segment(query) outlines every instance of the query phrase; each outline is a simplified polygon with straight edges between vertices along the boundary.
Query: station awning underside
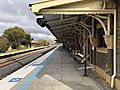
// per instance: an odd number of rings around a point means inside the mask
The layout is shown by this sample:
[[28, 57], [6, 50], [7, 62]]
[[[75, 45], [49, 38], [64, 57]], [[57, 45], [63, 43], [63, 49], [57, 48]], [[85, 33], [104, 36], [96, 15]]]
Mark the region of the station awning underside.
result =
[[105, 9], [105, 2], [104, 4], [103, 0], [48, 0], [46, 1], [31, 3], [30, 6], [31, 11], [37, 15], [37, 16], [42, 15], [43, 15], [44, 18], [42, 19], [45, 19], [41, 21], [43, 21], [42, 24], [44, 23], [47, 27], [53, 34], [59, 40], [63, 42], [65, 41], [65, 42], [72, 39], [76, 35], [74, 34], [78, 34], [82, 33], [84, 27], [88, 27], [91, 31], [92, 23], [92, 19], [90, 15], [92, 15], [96, 17], [103, 16], [103, 17], [111, 14], [114, 14], [114, 9]]

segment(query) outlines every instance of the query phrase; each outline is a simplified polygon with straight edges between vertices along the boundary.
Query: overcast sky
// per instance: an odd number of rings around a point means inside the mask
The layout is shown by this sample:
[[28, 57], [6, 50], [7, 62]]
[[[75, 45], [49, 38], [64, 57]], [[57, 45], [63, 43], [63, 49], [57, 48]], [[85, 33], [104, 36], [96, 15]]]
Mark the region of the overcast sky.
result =
[[6, 29], [12, 26], [12, 27], [16, 26], [20, 26], [20, 27], [24, 28], [25, 31], [31, 34], [32, 37], [36, 39], [47, 39], [54, 38], [53, 36], [47, 28], [43, 28], [39, 26], [36, 22], [36, 16], [29, 10], [29, 6], [28, 6], [30, 2], [39, 1], [41, 0], [0, 0], [0, 34], [1, 36], [5, 29]]

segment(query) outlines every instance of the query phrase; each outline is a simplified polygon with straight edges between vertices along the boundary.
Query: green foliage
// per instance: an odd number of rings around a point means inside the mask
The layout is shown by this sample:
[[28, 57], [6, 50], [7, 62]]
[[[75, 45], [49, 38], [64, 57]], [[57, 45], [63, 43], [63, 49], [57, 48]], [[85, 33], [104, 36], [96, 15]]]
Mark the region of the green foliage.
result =
[[3, 36], [7, 38], [10, 42], [13, 49], [16, 49], [20, 47], [18, 46], [22, 45], [20, 44], [28, 46], [28, 43], [29, 45], [31, 41], [31, 37], [29, 33], [28, 35], [22, 28], [15, 26], [16, 27], [6, 29]]
[[22, 38], [21, 45], [28, 46], [31, 44], [32, 39], [30, 34], [26, 33], [25, 32], [25, 36], [23, 40]]
[[46, 40], [38, 40], [38, 42], [37, 46], [48, 46], [49, 44], [50, 43]]
[[0, 36], [0, 53], [7, 51], [10, 46], [10, 43], [8, 39], [2, 36], [1, 38]]

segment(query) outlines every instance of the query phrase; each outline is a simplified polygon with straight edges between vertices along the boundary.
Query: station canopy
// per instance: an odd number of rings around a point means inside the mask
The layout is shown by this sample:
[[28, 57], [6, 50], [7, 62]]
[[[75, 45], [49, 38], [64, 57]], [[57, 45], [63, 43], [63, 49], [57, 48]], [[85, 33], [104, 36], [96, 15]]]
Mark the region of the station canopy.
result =
[[30, 10], [38, 16], [43, 16], [43, 18], [38, 18], [37, 21], [41, 26], [47, 26], [47, 27], [53, 34], [57, 39], [65, 41], [70, 37], [72, 38], [73, 37], [75, 33], [79, 33], [79, 31], [81, 28], [80, 24], [81, 26], [82, 24], [82, 29], [86, 24], [89, 27], [91, 27], [92, 24], [90, 15], [102, 15], [104, 16], [110, 14], [114, 14], [114, 9], [105, 9], [106, 5], [105, 0], [45, 0], [43, 1], [38, 2], [34, 2], [30, 4], [29, 3]]

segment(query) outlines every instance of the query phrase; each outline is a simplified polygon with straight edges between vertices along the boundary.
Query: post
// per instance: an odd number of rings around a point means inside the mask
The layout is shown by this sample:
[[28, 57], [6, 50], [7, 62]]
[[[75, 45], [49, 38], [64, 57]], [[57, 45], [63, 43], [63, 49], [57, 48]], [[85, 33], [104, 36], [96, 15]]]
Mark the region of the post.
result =
[[84, 70], [84, 75], [82, 76], [87, 76], [87, 61], [85, 59], [84, 65], [85, 69]]
[[[84, 64], [84, 75], [82, 76], [87, 76], [87, 61], [85, 59]], [[84, 31], [85, 38], [84, 47], [84, 54], [86, 57], [86, 39], [87, 39], [86, 35], [86, 31]]]

